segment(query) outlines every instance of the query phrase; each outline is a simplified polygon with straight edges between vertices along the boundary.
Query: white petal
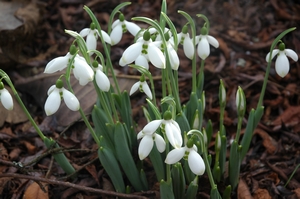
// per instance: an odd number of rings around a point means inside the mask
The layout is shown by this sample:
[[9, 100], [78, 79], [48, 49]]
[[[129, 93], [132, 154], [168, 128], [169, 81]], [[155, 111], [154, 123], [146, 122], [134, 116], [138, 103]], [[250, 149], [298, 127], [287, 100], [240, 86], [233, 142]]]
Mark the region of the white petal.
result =
[[194, 55], [195, 48], [192, 41], [189, 37], [185, 37], [183, 44], [183, 48], [185, 56], [189, 58], [189, 59], [193, 59]]
[[135, 61], [135, 64], [146, 68], [148, 71], [149, 67], [149, 66], [147, 58], [146, 59], [145, 55], [142, 54], [138, 56]]
[[81, 30], [79, 34], [83, 37], [87, 36], [91, 30], [90, 28], [83, 28], [85, 29]]
[[[179, 127], [178, 127], [171, 122], [172, 121], [169, 121], [165, 122], [165, 131], [168, 139], [171, 145], [175, 148], [180, 148], [182, 145], [182, 138], [181, 133]], [[175, 123], [178, 125], [176, 122]]]
[[140, 143], [140, 144], [138, 148], [138, 152], [140, 160], [142, 160], [148, 156], [151, 151], [153, 147], [153, 140], [152, 136], [144, 136]]
[[88, 82], [93, 81], [94, 76], [94, 72], [92, 68], [89, 66], [85, 60], [75, 58], [74, 67], [73, 71], [75, 78], [77, 78], [79, 80], [79, 84], [82, 85], [86, 85]]
[[56, 85], [53, 85], [48, 89], [47, 94], [50, 95], [52, 91], [54, 91], [56, 89]]
[[112, 31], [110, 35], [111, 40], [111, 44], [114, 45], [120, 42], [120, 41], [122, 37], [123, 32], [122, 31], [122, 26], [119, 25], [112, 29]]
[[219, 42], [217, 41], [218, 40], [213, 37], [209, 35], [207, 35], [207, 39], [209, 43], [210, 44], [216, 48], [220, 47], [219, 46]]
[[201, 39], [198, 44], [197, 51], [198, 54], [200, 58], [204, 60], [208, 57], [210, 53], [210, 49], [209, 44], [206, 38], [207, 37], [201, 37]]
[[[86, 44], [88, 50], [96, 50], [97, 44], [97, 40], [94, 34], [92, 33], [91, 33], [87, 35]], [[90, 52], [89, 55], [91, 55], [94, 53]]]
[[280, 51], [275, 63], [275, 68], [276, 72], [279, 76], [283, 78], [284, 77], [286, 76], [289, 71], [289, 63], [288, 59], [284, 53], [283, 51]]
[[148, 98], [152, 100], [152, 94], [150, 89], [147, 83], [144, 81], [145, 82], [141, 82], [142, 88], [144, 92], [148, 97]]
[[133, 85], [131, 88], [129, 95], [131, 95], [138, 90], [140, 85], [140, 81], [139, 81], [134, 84]]
[[112, 23], [112, 28], [113, 30], [116, 26], [120, 25], [118, 24], [122, 22], [118, 19]]
[[[136, 59], [141, 53], [143, 43], [142, 42], [138, 42], [134, 44], [133, 44], [126, 49], [123, 54], [119, 63], [122, 67], [123, 66], [127, 64], [129, 64], [135, 61]], [[125, 63], [124, 65], [122, 64]]]
[[158, 129], [162, 122], [162, 120], [154, 120], [150, 122], [143, 128], [143, 133], [146, 134], [150, 134], [148, 135], [152, 134]]
[[[279, 53], [279, 49], [274, 49], [272, 52], [272, 56], [271, 60]], [[266, 55], [266, 62], [269, 62], [270, 52]]]
[[196, 151], [192, 150], [189, 152], [188, 159], [188, 163], [191, 170], [194, 174], [199, 175], [203, 175], [205, 171], [205, 166], [204, 162], [202, 158]]
[[47, 116], [54, 114], [58, 109], [61, 103], [61, 97], [59, 93], [59, 89], [54, 89], [48, 97], [44, 106], [45, 111]]
[[156, 144], [156, 146], [159, 152], [161, 153], [165, 151], [166, 145], [165, 141], [159, 134], [155, 133], [155, 140], [154, 140]]
[[79, 102], [75, 95], [66, 89], [63, 88], [62, 90], [63, 92], [63, 98], [66, 105], [70, 110], [75, 111], [79, 110], [80, 106]]
[[[111, 44], [111, 38], [110, 37], [105, 31], [101, 30], [101, 33], [103, 38], [106, 43]], [[100, 35], [97, 30], [97, 32], [100, 37]]]
[[159, 48], [154, 45], [150, 43], [149, 42], [148, 49], [148, 56], [150, 61], [155, 67], [163, 69], [166, 67], [165, 64], [165, 58], [162, 52]]
[[0, 90], [0, 99], [4, 107], [8, 110], [12, 110], [13, 108], [13, 100], [11, 95], [7, 89], [5, 88], [4, 88]]
[[134, 36], [136, 36], [136, 35], [140, 30], [141, 28], [137, 25], [135, 23], [131, 22], [125, 20], [124, 22], [128, 31]]
[[285, 49], [284, 51], [286, 55], [293, 59], [295, 62], [298, 60], [298, 56], [296, 52], [290, 49]]
[[165, 163], [169, 164], [173, 164], [177, 162], [182, 159], [184, 155], [186, 150], [185, 147], [180, 147], [182, 148], [176, 148], [170, 151], [167, 155], [166, 160], [165, 158]]
[[169, 47], [168, 50], [169, 55], [170, 59], [170, 63], [173, 70], [178, 70], [179, 64], [179, 58], [176, 51], [175, 51], [173, 47]]
[[71, 55], [69, 53], [65, 56], [61, 56], [56, 58], [52, 60], [46, 65], [44, 73], [52, 73], [63, 70], [65, 67], [66, 69], [68, 62], [70, 56], [71, 58]]
[[140, 139], [144, 137], [145, 135], [143, 131], [140, 131], [137, 135], [137, 139]]
[[110, 82], [107, 76], [106, 76], [99, 68], [96, 72], [95, 76], [96, 82], [98, 86], [102, 91], [107, 91], [105, 92], [109, 91], [110, 87]]

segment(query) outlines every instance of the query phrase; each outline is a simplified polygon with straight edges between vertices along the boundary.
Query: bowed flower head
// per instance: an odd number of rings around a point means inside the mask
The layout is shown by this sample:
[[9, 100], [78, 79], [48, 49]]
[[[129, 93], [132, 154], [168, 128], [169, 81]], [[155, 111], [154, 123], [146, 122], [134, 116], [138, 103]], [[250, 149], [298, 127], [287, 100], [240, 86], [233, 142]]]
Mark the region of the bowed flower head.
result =
[[9, 92], [4, 86], [4, 85], [0, 80], [0, 100], [3, 106], [8, 110], [12, 110], [13, 108], [13, 100], [10, 93]]
[[[298, 59], [298, 56], [296, 52], [290, 49], [285, 49], [285, 45], [282, 41], [279, 45], [279, 49], [275, 49], [272, 51], [272, 55], [271, 59], [272, 59], [277, 55], [278, 55], [276, 60], [275, 63], [275, 70], [278, 75], [283, 78], [284, 77], [286, 76], [289, 71], [290, 65], [287, 56], [288, 56], [294, 60], [295, 61], [299, 60]], [[269, 52], [266, 57], [266, 61], [269, 62], [270, 56], [270, 52]]]
[[203, 160], [201, 156], [198, 154], [196, 145], [193, 144], [193, 142], [192, 138], [187, 142], [186, 146], [180, 148], [176, 148], [169, 152], [165, 160], [165, 163], [169, 164], [173, 164], [179, 161], [183, 158], [188, 160], [188, 164], [192, 172], [197, 175], [203, 175], [203, 174], [205, 171], [205, 165]]
[[56, 83], [56, 85], [52, 85], [49, 89], [47, 93], [48, 93], [48, 97], [45, 104], [44, 108], [47, 116], [54, 114], [58, 109], [61, 103], [61, 99], [64, 99], [65, 102], [67, 107], [73, 111], [75, 111], [79, 110], [80, 106], [78, 99], [75, 96], [75, 95], [63, 87], [63, 83], [62, 80], [58, 79]]
[[145, 93], [148, 97], [148, 98], [152, 100], [152, 94], [150, 89], [147, 83], [146, 83], [144, 75], [142, 75], [140, 79], [140, 81], [136, 82], [132, 87], [130, 91], [130, 95], [131, 95], [139, 89], [140, 89], [140, 91]]
[[103, 66], [101, 65], [96, 61], [94, 61], [93, 64], [93, 68], [95, 73], [95, 77], [97, 85], [101, 90], [106, 92], [109, 91], [110, 87], [110, 82], [108, 78], [105, 74], [104, 72], [103, 74]]
[[199, 41], [197, 49], [197, 52], [200, 58], [204, 60], [208, 57], [210, 53], [210, 49], [209, 44], [210, 44], [216, 48], [220, 47], [219, 46], [219, 42], [213, 37], [209, 35], [208, 36], [208, 31], [206, 27], [204, 27], [201, 29], [201, 33], [197, 38], [198, 42]]
[[193, 42], [189, 35], [188, 30], [188, 26], [186, 25], [182, 28], [182, 32], [178, 34], [177, 33], [178, 41], [179, 43], [183, 45], [183, 50], [186, 57], [190, 59], [193, 59], [194, 55], [195, 48], [193, 44]]
[[141, 29], [139, 26], [132, 22], [125, 20], [124, 16], [122, 13], [119, 15], [119, 19], [115, 21], [112, 25], [112, 31], [110, 36], [112, 45], [114, 45], [120, 42], [121, 39], [123, 34], [124, 33], [128, 30], [133, 36], [136, 36], [137, 34]]
[[154, 132], [158, 129], [162, 122], [162, 120], [154, 120], [147, 124], [143, 129], [143, 130], [138, 133], [137, 138], [139, 139], [143, 138], [142, 139], [138, 148], [138, 152], [140, 160], [142, 160], [146, 157], [148, 156], [152, 149], [155, 141], [156, 145], [156, 146], [159, 152], [161, 153], [165, 150], [166, 144], [163, 138], [158, 134]]
[[168, 139], [171, 145], [175, 148], [180, 148], [182, 145], [182, 137], [180, 128], [178, 124], [175, 120], [172, 119], [172, 115], [170, 111], [166, 111], [164, 114], [164, 118], [162, 121], [162, 128], [165, 132]]
[[73, 45], [71, 45], [70, 50], [65, 56], [58, 57], [50, 61], [46, 66], [44, 73], [50, 73], [50, 74], [55, 72], [60, 71], [66, 68], [69, 62], [75, 54], [74, 62], [72, 67], [73, 69], [73, 73], [76, 79], [78, 79], [80, 85], [86, 85], [88, 82], [93, 81], [94, 75], [94, 73], [90, 66], [87, 63], [84, 58], [76, 54], [77, 48]]
[[139, 38], [136, 43], [133, 44], [126, 49], [123, 54], [119, 62], [120, 66], [124, 66], [131, 63], [135, 61], [136, 65], [139, 65], [144, 66], [138, 63], [137, 64], [137, 59], [142, 57], [139, 56], [145, 56], [140, 60], [144, 60], [141, 62], [144, 63], [145, 59], [143, 58], [145, 58], [152, 63], [155, 67], [164, 69], [166, 66], [165, 62], [165, 58], [162, 52], [152, 41], [150, 37], [150, 33], [149, 31], [145, 31], [142, 38]]
[[[93, 23], [91, 23], [90, 28], [85, 28], [82, 30], [81, 30], [79, 34], [83, 37], [87, 37], [86, 40], [86, 45], [88, 50], [96, 50], [97, 44], [97, 40], [100, 35], [98, 31], [95, 27], [95, 24]], [[109, 36], [105, 31], [101, 30], [101, 34], [105, 42], [111, 44], [111, 40]], [[90, 52], [89, 55], [92, 55], [93, 53], [94, 52]]]

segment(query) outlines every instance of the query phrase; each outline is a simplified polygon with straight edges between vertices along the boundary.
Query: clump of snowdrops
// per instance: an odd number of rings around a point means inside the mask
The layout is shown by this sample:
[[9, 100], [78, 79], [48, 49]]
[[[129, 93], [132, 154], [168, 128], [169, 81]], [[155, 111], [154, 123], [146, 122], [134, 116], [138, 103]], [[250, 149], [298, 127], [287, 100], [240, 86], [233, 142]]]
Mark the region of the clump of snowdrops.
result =
[[[246, 111], [246, 100], [242, 88], [238, 87], [236, 94], [236, 101], [238, 121], [235, 140], [229, 146], [223, 121], [226, 104], [226, 90], [224, 82], [220, 79], [219, 94], [220, 113], [219, 129], [214, 131], [211, 120], [204, 127], [203, 122], [205, 107], [205, 93], [203, 89], [205, 60], [210, 54], [210, 48], [219, 48], [219, 43], [213, 36], [209, 35], [210, 24], [207, 18], [200, 13], [196, 16], [204, 21], [202, 25], [197, 25], [190, 15], [183, 11], [178, 11], [179, 15], [185, 18], [187, 22], [183, 27], [176, 27], [167, 15], [167, 2], [163, 0], [159, 20], [142, 17], [135, 17], [128, 21], [120, 10], [131, 2], [122, 3], [114, 9], [111, 15], [107, 31], [102, 30], [98, 20], [88, 7], [83, 7], [91, 19], [91, 25], [78, 33], [71, 30], [64, 31], [75, 39], [66, 55], [51, 60], [45, 68], [45, 73], [54, 73], [58, 71], [64, 71], [54, 85], [50, 87], [44, 109], [47, 116], [57, 113], [62, 100], [71, 111], [79, 111], [93, 138], [99, 147], [98, 152], [99, 159], [106, 172], [109, 176], [117, 192], [129, 193], [135, 191], [149, 191], [149, 186], [143, 164], [144, 158], [150, 158], [160, 187], [161, 198], [196, 198], [198, 186], [201, 186], [201, 176], [207, 174], [211, 188], [211, 198], [230, 198], [231, 192], [237, 187], [241, 163], [249, 148], [253, 132], [262, 117], [264, 108], [262, 104], [272, 60], [277, 55], [275, 70], [279, 76], [283, 77], [289, 72], [289, 62], [287, 56], [297, 62], [298, 56], [293, 50], [285, 48], [285, 44], [281, 41], [282, 37], [296, 28], [288, 29], [279, 35], [274, 41], [266, 58], [267, 65], [265, 77], [257, 107], [249, 112], [248, 120], [244, 135], [240, 137], [243, 119]], [[110, 50], [121, 41], [124, 32], [128, 32], [134, 36], [132, 44], [125, 49], [117, 67], [131, 67], [137, 70], [141, 75], [139, 80], [134, 84], [129, 92], [120, 90], [118, 82], [110, 56]], [[91, 126], [73, 91], [70, 80], [71, 73], [78, 80], [80, 85], [84, 86], [93, 81], [98, 98], [92, 112], [92, 120], [95, 127]], [[0, 69], [0, 99], [4, 107], [9, 110], [13, 109], [13, 101], [11, 95], [4, 87], [3, 80], [11, 87], [16, 98], [24, 109], [28, 117], [47, 147], [60, 147], [53, 139], [44, 136], [26, 109], [12, 83], [10, 79], [4, 71]], [[186, 57], [191, 60], [192, 70], [192, 87], [189, 101], [185, 104], [180, 104], [180, 95], [178, 87], [178, 70], [180, 66], [180, 60], [177, 54], [177, 49], [182, 47]], [[136, 131], [137, 124], [132, 118], [130, 95], [138, 91], [146, 95], [145, 107], [142, 107], [147, 123], [140, 132]], [[68, 175], [76, 176], [76, 171], [63, 153], [58, 153], [53, 155], [55, 159]], [[154, 67], [161, 72], [162, 98], [156, 98], [156, 89], [149, 67]], [[215, 131], [216, 133], [214, 160], [208, 152], [208, 146]], [[98, 39], [102, 44], [104, 52], [100, 52], [96, 49]], [[218, 190], [217, 185], [221, 181], [228, 185], [222, 190]], [[135, 22], [148, 24], [148, 28], [140, 28]], [[227, 147], [230, 147], [230, 157], [226, 158]], [[113, 84], [109, 81], [109, 74], [112, 78]], [[200, 57], [200, 67], [196, 64]], [[225, 172], [229, 174], [226, 178]]]

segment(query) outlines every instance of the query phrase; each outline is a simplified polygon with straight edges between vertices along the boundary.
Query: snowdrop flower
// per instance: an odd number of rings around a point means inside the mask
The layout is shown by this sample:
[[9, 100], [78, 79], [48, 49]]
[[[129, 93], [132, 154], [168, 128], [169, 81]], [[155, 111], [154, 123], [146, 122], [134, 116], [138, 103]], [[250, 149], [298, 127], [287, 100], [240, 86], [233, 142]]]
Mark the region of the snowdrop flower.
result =
[[0, 100], [3, 106], [8, 110], [12, 110], [13, 108], [13, 100], [11, 95], [8, 90], [4, 87], [4, 85], [0, 80]]
[[204, 60], [208, 57], [210, 53], [210, 49], [209, 44], [210, 44], [216, 48], [220, 47], [219, 46], [219, 43], [215, 38], [207, 34], [208, 31], [206, 27], [203, 27], [201, 30], [201, 34], [197, 37], [197, 41], [199, 41], [198, 43], [197, 52], [200, 58]]
[[137, 34], [141, 29], [139, 26], [132, 22], [128, 22], [127, 19], [126, 21], [123, 14], [120, 14], [119, 17], [119, 19], [115, 21], [112, 25], [112, 31], [110, 36], [111, 40], [111, 44], [114, 45], [120, 42], [121, 39], [123, 34], [124, 33], [128, 30], [133, 36], [136, 36]]
[[186, 160], [188, 160], [188, 164], [192, 172], [197, 175], [203, 175], [203, 174], [205, 171], [205, 165], [203, 160], [201, 156], [198, 154], [196, 145], [194, 145], [192, 139], [190, 139], [187, 144], [186, 146], [180, 148], [176, 148], [170, 151], [167, 155], [166, 160], [165, 158], [165, 163], [169, 164], [173, 164], [179, 161], [183, 158]]
[[[99, 35], [100, 37], [100, 34], [96, 28], [94, 23], [91, 23], [90, 28], [85, 28], [82, 30], [81, 30], [79, 34], [83, 37], [86, 37], [86, 45], [88, 50], [96, 50], [97, 44], [97, 40]], [[105, 42], [111, 44], [111, 39], [107, 33], [105, 31], [101, 30], [101, 34]], [[94, 52], [90, 52], [89, 55], [92, 55], [93, 53]]]
[[140, 81], [136, 82], [132, 87], [130, 91], [130, 95], [131, 95], [139, 89], [140, 89], [140, 91], [145, 93], [148, 97], [148, 98], [152, 100], [152, 94], [150, 89], [147, 83], [146, 83], [144, 75], [142, 75], [140, 79]]
[[[298, 56], [296, 52], [290, 49], [285, 49], [285, 44], [281, 42], [279, 45], [279, 49], [275, 49], [273, 50], [271, 59], [272, 59], [277, 55], [278, 55], [275, 63], [275, 70], [278, 75], [283, 78], [284, 77], [286, 76], [289, 71], [290, 66], [289, 63], [287, 56], [288, 56], [294, 60], [295, 61], [299, 60], [298, 59]], [[270, 54], [270, 52], [269, 52], [266, 57], [266, 61], [269, 62]]]
[[166, 134], [167, 137], [171, 145], [175, 148], [180, 148], [182, 145], [182, 137], [180, 128], [177, 122], [172, 119], [172, 115], [170, 111], [166, 111], [164, 114], [164, 118], [162, 121], [162, 127], [161, 127]]
[[47, 116], [54, 114], [58, 109], [61, 103], [61, 99], [63, 98], [65, 103], [66, 103], [66, 106], [73, 111], [75, 111], [79, 110], [80, 106], [79, 102], [75, 95], [63, 87], [63, 83], [62, 80], [58, 79], [56, 83], [56, 85], [52, 85], [48, 90], [48, 97], [45, 104], [44, 108]]
[[164, 51], [167, 50], [169, 55], [170, 63], [172, 69], [174, 70], [178, 70], [179, 64], [179, 58], [176, 51], [175, 51], [174, 47], [174, 43], [172, 39], [170, 39], [169, 32], [167, 32], [166, 34], [165, 32], [166, 45], [167, 45], [165, 49], [163, 42], [160, 40], [154, 42], [154, 44], [158, 47], [160, 47], [162, 52], [166, 52]]
[[[80, 56], [77, 54], [74, 60], [73, 66], [72, 67], [75, 78], [79, 80], [79, 84], [82, 85], [86, 85], [88, 82], [93, 81], [94, 75], [94, 73], [90, 66], [87, 63], [84, 58]], [[60, 71], [66, 68], [68, 64], [70, 59], [73, 57], [77, 50], [75, 46], [71, 44], [70, 51], [65, 56], [61, 56], [54, 59], [49, 62], [46, 66], [44, 73], [53, 73], [59, 71]]]
[[194, 47], [192, 39], [189, 37], [188, 28], [188, 26], [186, 25], [182, 28], [182, 32], [178, 34], [177, 33], [178, 41], [179, 43], [183, 45], [183, 48], [185, 56], [190, 59], [193, 59], [194, 55], [195, 47]]
[[95, 77], [97, 85], [102, 91], [107, 91], [105, 92], [109, 91], [110, 87], [110, 82], [108, 78], [103, 72], [103, 66], [97, 63], [99, 62], [95, 61], [93, 62], [93, 66], [95, 73]]
[[142, 139], [138, 148], [138, 153], [140, 160], [142, 160], [146, 157], [148, 156], [152, 149], [155, 141], [156, 145], [156, 146], [159, 152], [161, 153], [165, 150], [166, 144], [163, 138], [158, 134], [154, 132], [160, 127], [162, 120], [155, 120], [153, 121], [152, 121], [145, 126], [142, 131], [139, 132], [137, 136], [137, 139]]
[[159, 68], [165, 68], [165, 58], [161, 50], [154, 44], [153, 43], [150, 37], [150, 33], [149, 31], [145, 31], [142, 38], [139, 38], [136, 43], [133, 44], [126, 49], [123, 54], [119, 62], [120, 66], [124, 66], [133, 62], [141, 55], [144, 55], [147, 59], [149, 61], [156, 67]]

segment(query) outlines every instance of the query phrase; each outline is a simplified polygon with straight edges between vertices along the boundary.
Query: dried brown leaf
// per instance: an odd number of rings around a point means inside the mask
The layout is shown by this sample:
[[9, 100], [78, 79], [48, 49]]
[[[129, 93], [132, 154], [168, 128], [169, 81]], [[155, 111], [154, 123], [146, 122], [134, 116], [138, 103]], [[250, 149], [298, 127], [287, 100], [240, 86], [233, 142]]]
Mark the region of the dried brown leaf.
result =
[[257, 189], [255, 193], [254, 194], [254, 199], [263, 199], [261, 198], [266, 199], [272, 199], [269, 193], [266, 189], [259, 189], [261, 188]]
[[33, 182], [33, 183], [29, 185], [25, 192], [23, 196], [23, 199], [48, 199], [49, 197], [48, 193], [47, 190], [48, 192], [48, 187], [45, 183], [41, 183], [41, 184], [46, 191], [45, 193], [41, 188], [40, 185], [35, 182]]
[[258, 128], [258, 129], [255, 130], [254, 134], [258, 134], [262, 139], [263, 141], [263, 145], [266, 149], [269, 154], [274, 154], [276, 152], [278, 145], [278, 144], [267, 132], [263, 130]]
[[238, 199], [251, 199], [254, 197], [252, 197], [250, 192], [249, 189], [249, 188], [245, 181], [241, 178], [240, 179], [237, 190], [238, 194]]

